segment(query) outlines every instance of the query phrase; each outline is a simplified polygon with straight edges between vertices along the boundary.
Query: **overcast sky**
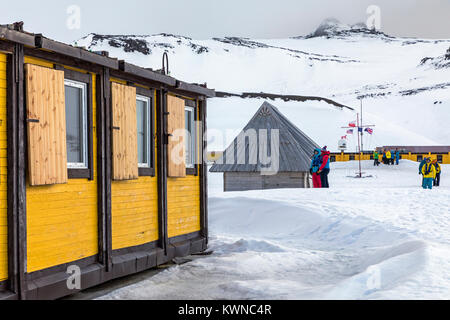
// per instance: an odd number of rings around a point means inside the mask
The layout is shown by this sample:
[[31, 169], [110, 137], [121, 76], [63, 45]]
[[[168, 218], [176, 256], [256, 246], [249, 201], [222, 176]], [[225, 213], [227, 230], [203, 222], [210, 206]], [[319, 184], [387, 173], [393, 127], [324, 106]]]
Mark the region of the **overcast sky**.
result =
[[[271, 0], [130, 0], [122, 1], [108, 0], [60, 0], [12, 1], [0, 0], [6, 2], [0, 12], [0, 25], [24, 20], [26, 30], [36, 33], [42, 33], [51, 38], [66, 42], [70, 42], [92, 32], [106, 34], [142, 34], [171, 33], [188, 36], [197, 39], [205, 39], [213, 37], [234, 36], [257, 38], [282, 38], [310, 34], [325, 18], [334, 17], [344, 23], [351, 24], [359, 22], [366, 22], [369, 16], [366, 12], [369, 5], [378, 5], [381, 10], [381, 31], [396, 36], [431, 38], [450, 38], [450, 0]], [[80, 7], [80, 28], [71, 30], [67, 26], [67, 19], [74, 16], [67, 13], [68, 8], [73, 5]]]

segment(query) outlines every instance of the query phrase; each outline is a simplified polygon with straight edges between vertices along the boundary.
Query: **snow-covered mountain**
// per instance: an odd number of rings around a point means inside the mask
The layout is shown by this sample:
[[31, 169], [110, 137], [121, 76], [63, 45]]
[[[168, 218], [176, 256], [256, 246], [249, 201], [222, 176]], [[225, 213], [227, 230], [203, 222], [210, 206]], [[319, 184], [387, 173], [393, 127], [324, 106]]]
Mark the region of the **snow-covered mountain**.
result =
[[[189, 82], [200, 83], [207, 82], [208, 86], [219, 91], [237, 94], [245, 92], [318, 97], [327, 98], [354, 109], [341, 108], [325, 101], [277, 99], [271, 102], [303, 130], [321, 145], [328, 145], [331, 150], [337, 150], [337, 140], [346, 133], [341, 127], [355, 119], [360, 105], [358, 98], [364, 98], [364, 122], [376, 125], [374, 136], [365, 137], [365, 149], [388, 144], [450, 144], [450, 39], [434, 40], [392, 37], [380, 32], [366, 29], [363, 24], [348, 26], [328, 18], [317, 30], [309, 35], [285, 39], [252, 39], [235, 37], [215, 38], [207, 40], [195, 40], [187, 37], [168, 34], [148, 35], [105, 35], [91, 34], [74, 43], [94, 51], [108, 50], [111, 56], [120, 58], [145, 67], [160, 69], [163, 52], [169, 52], [171, 75]], [[209, 106], [209, 128], [223, 130], [241, 130], [263, 102], [262, 98], [227, 97], [211, 99]], [[211, 149], [220, 150], [235, 137], [229, 133], [225, 141], [214, 140], [210, 145]], [[350, 136], [350, 146], [355, 139]]]

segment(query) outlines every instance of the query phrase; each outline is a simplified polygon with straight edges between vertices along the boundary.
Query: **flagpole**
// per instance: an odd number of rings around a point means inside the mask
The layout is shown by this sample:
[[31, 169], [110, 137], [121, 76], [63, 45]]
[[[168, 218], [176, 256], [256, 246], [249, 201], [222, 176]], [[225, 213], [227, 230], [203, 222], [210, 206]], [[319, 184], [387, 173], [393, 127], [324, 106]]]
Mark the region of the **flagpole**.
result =
[[[362, 178], [362, 174], [361, 159], [361, 144], [360, 139], [359, 132], [358, 133], [358, 150], [359, 168], [359, 174], [360, 178]], [[358, 131], [359, 131], [360, 130], [359, 115], [358, 113], [357, 116], [357, 125]]]
[[[361, 106], [361, 127], [363, 124], [363, 100], [364, 99], [360, 98]], [[361, 147], [363, 152], [364, 152], [364, 148], [363, 144], [364, 146], [363, 139], [363, 130], [361, 130]], [[359, 128], [358, 129], [359, 131]]]

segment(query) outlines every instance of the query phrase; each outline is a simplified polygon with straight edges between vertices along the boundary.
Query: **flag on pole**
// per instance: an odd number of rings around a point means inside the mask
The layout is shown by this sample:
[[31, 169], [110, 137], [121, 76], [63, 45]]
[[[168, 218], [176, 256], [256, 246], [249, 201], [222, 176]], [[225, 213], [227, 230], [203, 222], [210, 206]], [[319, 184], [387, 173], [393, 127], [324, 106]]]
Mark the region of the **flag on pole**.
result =
[[353, 129], [349, 129], [348, 131], [347, 129], [347, 134], [353, 134]]
[[363, 132], [363, 128], [361, 127], [359, 127], [358, 130], [358, 132], [362, 133]]
[[365, 131], [370, 134], [372, 135], [374, 131], [373, 130], [372, 128], [366, 128]]
[[349, 123], [349, 127], [355, 128], [356, 126], [356, 121], [352, 121], [354, 122]]
[[347, 136], [342, 136], [341, 138], [342, 140], [346, 140], [347, 138]]

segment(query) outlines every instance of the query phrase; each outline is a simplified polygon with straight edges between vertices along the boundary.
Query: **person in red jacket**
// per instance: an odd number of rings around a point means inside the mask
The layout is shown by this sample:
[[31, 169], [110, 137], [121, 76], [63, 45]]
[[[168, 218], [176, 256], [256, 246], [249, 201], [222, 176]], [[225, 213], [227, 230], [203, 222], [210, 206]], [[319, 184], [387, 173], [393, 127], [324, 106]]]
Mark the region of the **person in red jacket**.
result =
[[322, 188], [329, 188], [329, 185], [328, 176], [330, 172], [330, 153], [331, 152], [327, 151], [327, 146], [326, 146], [322, 149], [321, 156], [321, 165], [318, 172], [320, 174], [321, 178], [321, 184]]

